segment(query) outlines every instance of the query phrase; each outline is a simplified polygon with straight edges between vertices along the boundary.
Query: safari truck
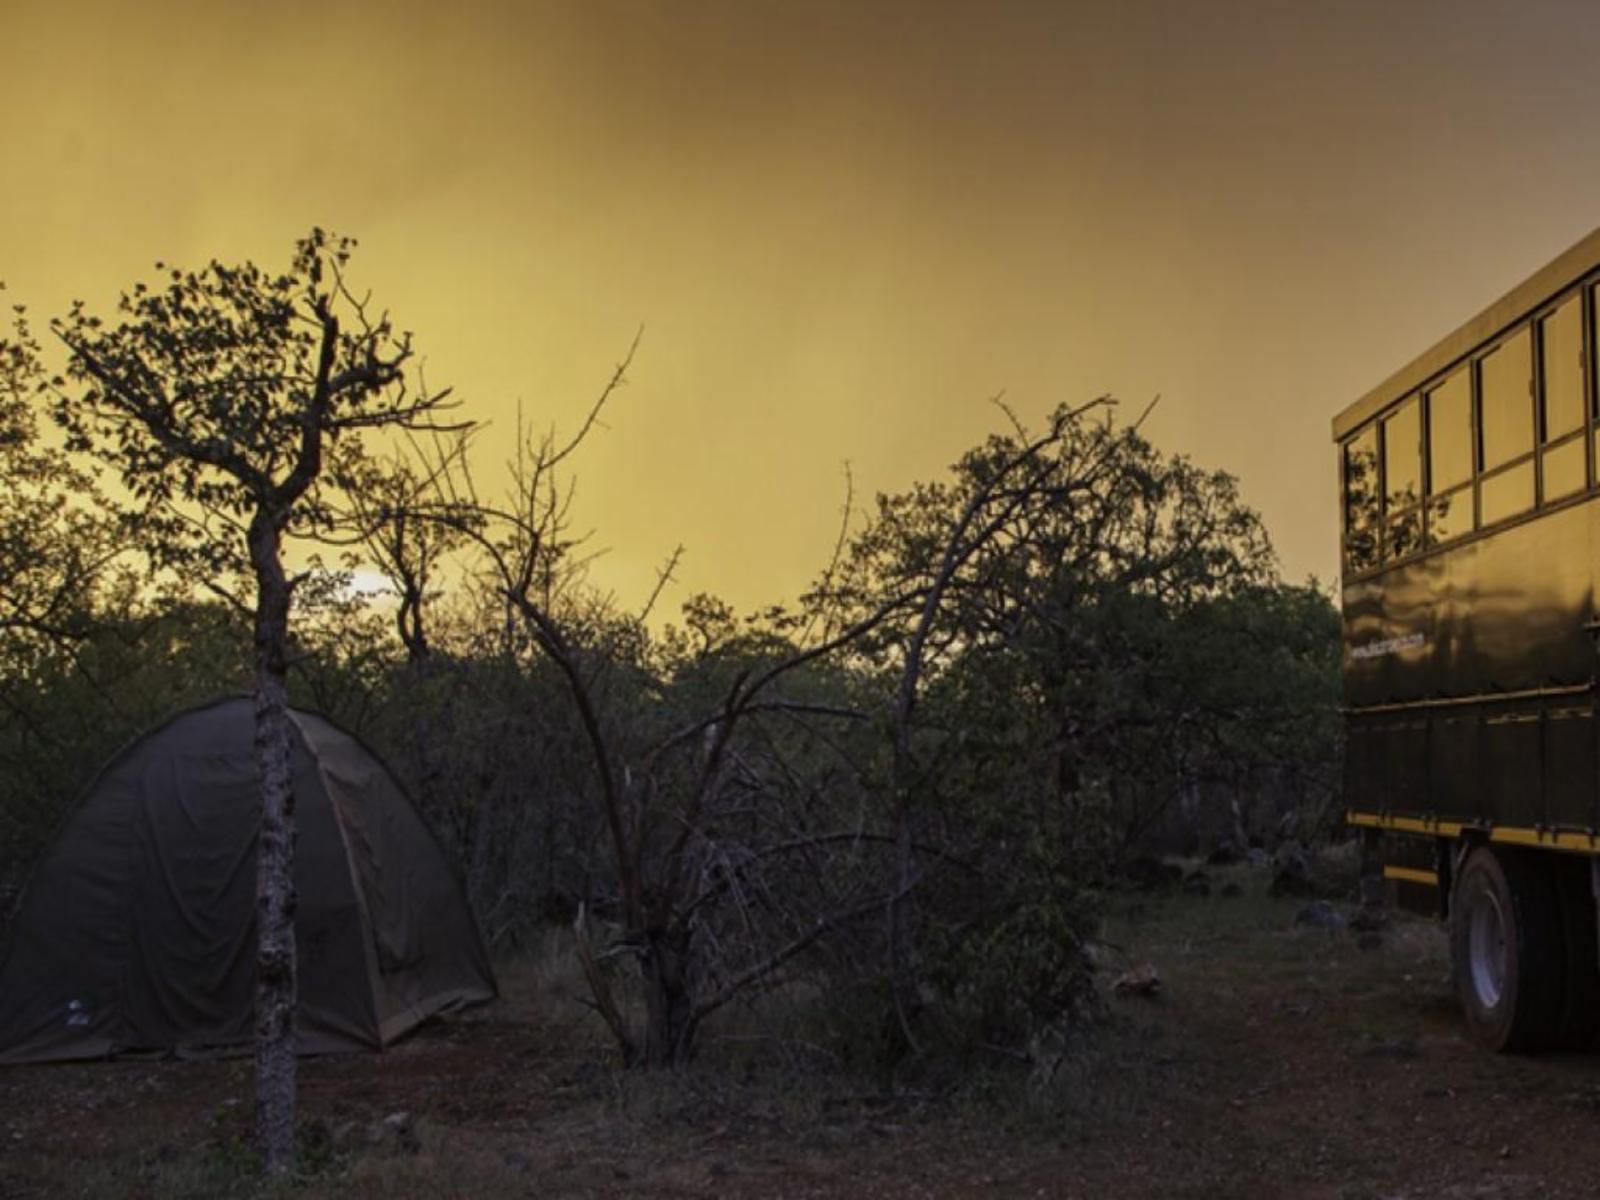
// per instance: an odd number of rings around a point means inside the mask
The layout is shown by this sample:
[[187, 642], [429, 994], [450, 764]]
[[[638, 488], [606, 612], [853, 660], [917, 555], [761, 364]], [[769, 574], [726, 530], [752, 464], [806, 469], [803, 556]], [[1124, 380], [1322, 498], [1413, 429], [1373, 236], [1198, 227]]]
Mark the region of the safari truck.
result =
[[1600, 398], [1596, 388], [1597, 309], [1600, 305], [1599, 229], [1340, 413], [1333, 422], [1341, 482], [1346, 821], [1361, 830], [1368, 861], [1398, 903], [1448, 920], [1455, 987], [1472, 1037], [1493, 1051], [1593, 1046], [1600, 1026], [1600, 958], [1596, 914], [1600, 883], [1600, 725], [1596, 715], [1600, 622]]

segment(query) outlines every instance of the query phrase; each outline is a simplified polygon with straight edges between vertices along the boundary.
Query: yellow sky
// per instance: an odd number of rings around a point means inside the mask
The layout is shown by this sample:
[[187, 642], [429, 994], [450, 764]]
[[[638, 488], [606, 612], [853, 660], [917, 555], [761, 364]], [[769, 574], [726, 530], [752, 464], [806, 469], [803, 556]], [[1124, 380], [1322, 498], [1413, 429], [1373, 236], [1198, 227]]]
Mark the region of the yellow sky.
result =
[[674, 544], [688, 546], [674, 598], [710, 589], [742, 608], [792, 598], [823, 565], [835, 535], [846, 459], [863, 497], [932, 477], [998, 423], [986, 399], [1002, 389], [1025, 418], [1108, 391], [1134, 411], [1163, 396], [1148, 429], [1159, 444], [1239, 475], [1247, 501], [1263, 512], [1290, 578], [1333, 574], [1336, 557], [1332, 414], [1600, 222], [1600, 6], [1583, 2], [1225, 0], [1023, 3], [869, 0], [498, 3], [0, 2], [0, 101], [7, 116], [0, 202], [0, 278], [42, 317], [79, 295], [103, 310], [156, 259], [286, 261], [294, 238], [316, 223], [359, 237], [358, 275], [417, 337], [434, 384], [449, 383], [496, 432], [482, 442], [489, 459], [519, 400], [535, 418], [572, 426], [642, 324], [632, 381], [579, 463], [579, 518], [607, 551], [595, 578], [635, 603]]

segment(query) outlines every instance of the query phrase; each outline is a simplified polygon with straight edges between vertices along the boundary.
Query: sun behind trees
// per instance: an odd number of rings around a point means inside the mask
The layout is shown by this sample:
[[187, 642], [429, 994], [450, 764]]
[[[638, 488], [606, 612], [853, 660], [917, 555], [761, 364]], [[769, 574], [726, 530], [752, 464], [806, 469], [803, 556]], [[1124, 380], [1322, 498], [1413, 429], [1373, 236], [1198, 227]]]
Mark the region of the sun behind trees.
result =
[[[692, 596], [675, 625], [621, 609], [590, 583], [571, 517], [573, 462], [633, 359], [630, 351], [575, 434], [518, 434], [518, 466], [507, 495], [483, 495], [471, 480], [472, 445], [438, 428], [443, 395], [413, 390], [410, 342], [344, 286], [350, 244], [313, 231], [284, 275], [214, 265], [126, 295], [114, 327], [78, 307], [54, 328], [71, 357], [63, 377], [45, 381], [26, 331], [14, 344], [13, 378], [45, 387], [73, 448], [115, 468], [127, 485], [123, 527], [166, 584], [115, 605], [84, 588], [85, 614], [70, 652], [43, 634], [30, 683], [0, 704], [0, 754], [63, 805], [105, 725], [129, 732], [161, 711], [237, 684], [242, 608], [213, 585], [248, 578], [263, 797], [260, 1137], [270, 1170], [292, 1162], [293, 1053], [287, 1039], [294, 961], [285, 905], [294, 798], [282, 771], [282, 708], [292, 692], [382, 750], [436, 830], [498, 955], [575, 947], [589, 1003], [625, 1065], [677, 1066], [704, 1054], [718, 1021], [753, 1023], [778, 1057], [900, 1081], [996, 1065], [1047, 1080], [1095, 1014], [1091, 944], [1101, 888], [1122, 857], [1174, 813], [1259, 796], [1277, 808], [1316, 811], [1330, 793], [1336, 756], [1337, 624], [1322, 592], [1280, 582], [1264, 531], [1229, 477], [1158, 452], [1104, 400], [1058, 409], [1036, 430], [998, 408], [1006, 429], [964, 455], [946, 475], [847, 516], [835, 557], [796, 606], [740, 616], [712, 596]], [[281, 544], [295, 535], [337, 544], [392, 585], [382, 602], [341, 587], [338, 573], [285, 574]], [[360, 435], [387, 425], [439, 432], [376, 455]], [[0, 816], [37, 802], [38, 788], [0, 792]], [[69, 558], [41, 541], [63, 580], [98, 564]], [[0, 576], [0, 601], [36, 594]]]

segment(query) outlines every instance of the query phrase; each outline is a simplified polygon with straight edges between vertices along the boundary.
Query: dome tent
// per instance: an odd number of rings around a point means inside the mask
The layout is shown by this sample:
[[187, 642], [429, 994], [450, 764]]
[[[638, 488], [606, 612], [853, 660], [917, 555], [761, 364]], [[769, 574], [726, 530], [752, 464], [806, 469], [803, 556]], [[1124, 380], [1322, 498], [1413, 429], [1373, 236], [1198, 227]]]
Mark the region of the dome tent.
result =
[[[250, 698], [229, 698], [184, 713], [135, 741], [102, 770], [69, 817], [27, 888], [0, 965], [0, 1063], [90, 1058], [125, 1052], [190, 1053], [249, 1046], [253, 1038], [256, 843], [260, 803], [253, 749], [254, 709]], [[299, 966], [296, 1036], [299, 1053], [385, 1047], [434, 1014], [493, 998], [496, 987], [479, 931], [436, 841], [386, 768], [364, 745], [319, 716], [291, 709], [291, 768], [296, 804], [296, 932]]]

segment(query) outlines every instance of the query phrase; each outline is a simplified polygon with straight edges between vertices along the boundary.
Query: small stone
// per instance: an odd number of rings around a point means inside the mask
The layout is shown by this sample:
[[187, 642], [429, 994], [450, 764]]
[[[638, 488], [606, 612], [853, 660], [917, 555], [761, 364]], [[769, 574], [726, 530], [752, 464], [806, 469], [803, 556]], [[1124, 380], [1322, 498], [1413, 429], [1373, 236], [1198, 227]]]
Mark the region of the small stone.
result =
[[1118, 994], [1153, 996], [1160, 994], [1161, 983], [1159, 975], [1153, 964], [1147, 963], [1122, 974], [1113, 984], [1113, 990]]
[[1406, 1060], [1421, 1057], [1421, 1051], [1413, 1037], [1397, 1036], [1379, 1039], [1364, 1049], [1362, 1053], [1364, 1057]]

